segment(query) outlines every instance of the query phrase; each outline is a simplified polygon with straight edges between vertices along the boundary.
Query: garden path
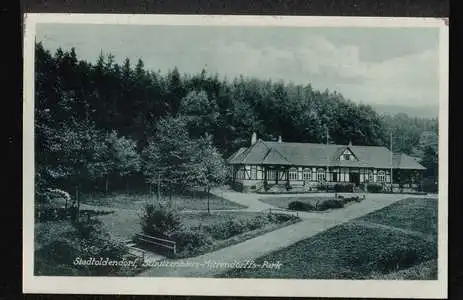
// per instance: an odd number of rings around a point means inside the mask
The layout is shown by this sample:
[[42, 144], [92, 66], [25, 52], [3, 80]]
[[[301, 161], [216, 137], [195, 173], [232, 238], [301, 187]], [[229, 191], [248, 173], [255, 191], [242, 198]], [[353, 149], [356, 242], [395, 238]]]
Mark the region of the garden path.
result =
[[[219, 268], [212, 268], [206, 262], [225, 263], [252, 261], [263, 255], [285, 248], [299, 241], [309, 238], [330, 228], [380, 209], [400, 200], [410, 197], [409, 195], [398, 195], [374, 194], [367, 197], [364, 201], [352, 204], [342, 209], [321, 213], [316, 212], [312, 213], [307, 212], [299, 213], [302, 221], [286, 227], [281, 228], [235, 245], [230, 246], [219, 250], [195, 257], [167, 261], [182, 265], [182, 267], [163, 267], [155, 266], [140, 274], [138, 276], [149, 277], [213, 277], [224, 272], [228, 269], [226, 266]], [[257, 203], [261, 195], [249, 194], [245, 194], [233, 195], [234, 192], [224, 191], [223, 197], [232, 201], [248, 201], [249, 208], [258, 208], [267, 209], [267, 207]]]

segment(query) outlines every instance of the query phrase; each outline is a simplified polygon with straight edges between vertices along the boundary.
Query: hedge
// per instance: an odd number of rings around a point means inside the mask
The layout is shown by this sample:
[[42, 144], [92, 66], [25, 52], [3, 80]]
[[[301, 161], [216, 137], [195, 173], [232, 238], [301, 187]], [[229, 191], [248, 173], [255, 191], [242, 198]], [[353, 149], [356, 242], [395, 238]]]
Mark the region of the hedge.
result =
[[381, 193], [383, 190], [383, 186], [380, 184], [373, 183], [369, 183], [368, 185], [367, 183], [367, 191], [371, 193]]
[[353, 192], [354, 186], [354, 184], [352, 183], [347, 183], [343, 184], [335, 184], [334, 188], [336, 192]]

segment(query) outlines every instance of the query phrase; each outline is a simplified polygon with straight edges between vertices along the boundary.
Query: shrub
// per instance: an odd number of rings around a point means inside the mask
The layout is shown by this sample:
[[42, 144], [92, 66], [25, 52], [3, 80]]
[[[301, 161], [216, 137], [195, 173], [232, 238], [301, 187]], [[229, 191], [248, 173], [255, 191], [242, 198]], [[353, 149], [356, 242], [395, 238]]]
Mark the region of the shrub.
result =
[[292, 220], [299, 219], [295, 216], [290, 215], [286, 214], [276, 213], [271, 213], [269, 214], [268, 215], [268, 220], [272, 223], [283, 223]]
[[54, 221], [65, 220], [69, 214], [68, 213], [64, 208], [56, 208], [48, 206], [44, 207], [37, 207], [35, 211], [36, 213], [36, 217], [38, 220], [42, 222], [47, 221]]
[[191, 255], [195, 254], [199, 247], [212, 243], [212, 240], [210, 235], [200, 230], [195, 229], [190, 227], [184, 227], [172, 233], [170, 237], [172, 239], [176, 242], [177, 249], [178, 253], [182, 253], [182, 255]]
[[65, 220], [69, 214], [69, 211], [66, 211], [66, 205], [69, 209], [69, 205], [71, 204], [71, 198], [69, 194], [63, 190], [47, 188], [36, 192], [35, 207], [35, 212], [36, 216], [39, 221], [52, 221]]
[[142, 228], [142, 232], [148, 235], [159, 236], [168, 236], [180, 228], [180, 220], [179, 215], [177, 211], [173, 209], [158, 203], [157, 205], [151, 204], [147, 204], [144, 209], [140, 224]]
[[238, 182], [234, 182], [231, 184], [231, 188], [236, 191], [238, 192], [242, 192], [244, 191], [244, 187], [242, 183]]
[[257, 216], [251, 219], [237, 218], [228, 217], [222, 222], [205, 228], [215, 239], [224, 240], [247, 231], [255, 230], [262, 227], [273, 220], [268, 219], [263, 216]]
[[264, 181], [263, 186], [264, 191], [267, 191], [269, 188], [268, 182], [266, 181]]
[[326, 200], [321, 202], [316, 206], [316, 210], [323, 211], [323, 210], [340, 208], [344, 207], [344, 205], [343, 201], [341, 201], [334, 199], [328, 199]]
[[383, 191], [383, 186], [380, 184], [373, 183], [369, 183], [367, 186], [367, 191], [371, 193], [379, 193]]
[[247, 225], [244, 219], [236, 219], [229, 217], [225, 223], [226, 230], [227, 234], [227, 238], [232, 236], [237, 235], [245, 231], [246, 231]]
[[339, 199], [345, 202], [343, 203], [355, 202], [353, 201], [357, 202], [360, 202], [362, 199], [358, 196], [354, 196], [352, 197], [341, 198]]
[[70, 203], [71, 199], [70, 194], [65, 191], [59, 189], [55, 189], [48, 188], [44, 189], [43, 189], [36, 192], [36, 203], [49, 204], [51, 205], [63, 207]]
[[272, 185], [267, 191], [271, 193], [283, 193], [287, 192], [287, 189], [285, 185], [281, 184], [274, 184], [276, 185]]
[[247, 222], [246, 226], [250, 231], [255, 230], [262, 227], [270, 221], [263, 216], [258, 216], [252, 219]]
[[241, 233], [245, 231], [246, 229], [246, 224], [244, 224], [243, 220], [235, 219], [231, 217], [226, 218], [223, 222], [216, 224], [215, 224], [208, 228], [208, 230], [212, 236], [216, 239], [223, 240], [227, 239], [233, 236]]
[[287, 191], [291, 190], [292, 188], [292, 187], [289, 182], [286, 182], [285, 187]]
[[422, 188], [424, 192], [431, 193], [437, 193], [438, 191], [438, 185], [436, 182], [436, 180], [431, 178], [432, 179], [427, 179], [423, 180], [423, 184]]
[[305, 211], [311, 211], [315, 209], [314, 206], [309, 203], [298, 201], [293, 201], [288, 204], [288, 209], [292, 210]]
[[78, 256], [83, 259], [105, 257], [117, 260], [122, 258], [126, 253], [124, 245], [118, 241], [111, 239], [109, 233], [106, 232], [99, 220], [90, 219], [89, 221], [82, 221], [78, 223], [72, 223], [64, 221], [52, 222], [43, 223], [36, 225], [34, 267], [36, 275], [106, 275], [115, 274], [124, 270], [117, 267], [99, 267], [80, 265], [74, 265], [73, 262]]
[[343, 184], [335, 184], [334, 188], [335, 190], [335, 192], [353, 192], [354, 184], [352, 183], [347, 183]]

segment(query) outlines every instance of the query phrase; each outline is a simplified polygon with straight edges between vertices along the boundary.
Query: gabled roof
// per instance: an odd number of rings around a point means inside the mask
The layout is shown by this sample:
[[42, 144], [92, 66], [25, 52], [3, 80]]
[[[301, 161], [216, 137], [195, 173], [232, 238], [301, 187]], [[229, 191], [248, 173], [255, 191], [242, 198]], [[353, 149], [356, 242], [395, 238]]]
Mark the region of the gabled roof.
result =
[[291, 165], [292, 163], [278, 151], [273, 148], [271, 148], [268, 152], [263, 161], [262, 160], [262, 164], [271, 165]]
[[241, 159], [240, 159], [242, 155], [248, 148], [243, 147], [241, 148], [230, 156], [227, 160], [228, 163], [232, 163], [236, 161], [241, 161]]
[[331, 160], [338, 160], [345, 151], [347, 150], [351, 153], [352, 153], [354, 157], [358, 160], [357, 156], [355, 154], [350, 147], [352, 147], [352, 145], [348, 145], [350, 146], [345, 146], [339, 147], [337, 151], [335, 151], [335, 152], [331, 158]]
[[[248, 148], [241, 148], [228, 159], [228, 163], [233, 164], [263, 164], [297, 166], [311, 166], [315, 167], [320, 166], [359, 167], [384, 168], [391, 168], [391, 152], [386, 147], [376, 146], [365, 146], [325, 144], [303, 143], [295, 143], [267, 141], [258, 140], [255, 144]], [[415, 160], [409, 156], [404, 154], [394, 154], [392, 159], [394, 168], [422, 170], [426, 169]], [[344, 149], [349, 149], [358, 160], [357, 161], [347, 160], [339, 160], [339, 156], [346, 150]]]
[[393, 157], [393, 164], [394, 168], [406, 169], [413, 170], [425, 170], [426, 168], [421, 165], [416, 159], [408, 155], [401, 153], [395, 153]]

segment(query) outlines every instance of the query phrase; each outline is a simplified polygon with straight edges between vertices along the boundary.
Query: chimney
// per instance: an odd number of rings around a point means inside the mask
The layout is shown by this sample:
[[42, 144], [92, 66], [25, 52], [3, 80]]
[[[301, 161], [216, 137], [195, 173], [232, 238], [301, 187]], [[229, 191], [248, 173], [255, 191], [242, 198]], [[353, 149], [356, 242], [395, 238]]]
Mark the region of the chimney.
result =
[[350, 139], [349, 142], [348, 146], [352, 146], [352, 143]]
[[253, 132], [251, 139], [251, 146], [255, 144], [257, 140], [257, 136], [255, 132]]
[[278, 143], [282, 143], [282, 137], [280, 136], [278, 136]]

